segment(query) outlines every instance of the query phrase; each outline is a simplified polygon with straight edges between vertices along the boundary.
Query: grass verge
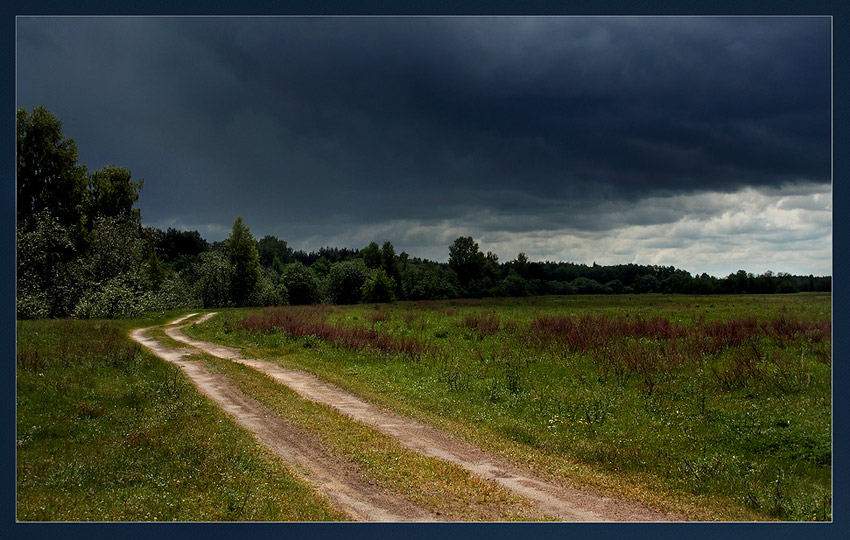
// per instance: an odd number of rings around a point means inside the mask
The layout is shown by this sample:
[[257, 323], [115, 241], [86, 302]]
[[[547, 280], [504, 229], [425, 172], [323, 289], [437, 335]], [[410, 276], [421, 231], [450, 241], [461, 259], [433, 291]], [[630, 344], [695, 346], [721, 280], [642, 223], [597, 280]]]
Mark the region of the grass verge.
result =
[[339, 512], [226, 415], [196, 391], [178, 368], [149, 354], [128, 338], [129, 329], [167, 322], [174, 315], [122, 321], [85, 321], [63, 320], [21, 321], [17, 324], [17, 351], [16, 516], [18, 521], [299, 521], [346, 520]]

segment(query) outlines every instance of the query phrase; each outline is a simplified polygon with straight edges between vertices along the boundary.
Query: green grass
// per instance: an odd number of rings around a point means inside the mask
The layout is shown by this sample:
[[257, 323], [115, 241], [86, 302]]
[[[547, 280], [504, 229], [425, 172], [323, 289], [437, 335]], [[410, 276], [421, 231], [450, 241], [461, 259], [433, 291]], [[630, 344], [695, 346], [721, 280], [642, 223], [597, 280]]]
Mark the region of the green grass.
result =
[[204, 356], [207, 366], [211, 371], [223, 374], [244, 392], [256, 399], [296, 426], [317, 436], [324, 448], [342, 459], [355, 464], [368, 482], [425, 508], [446, 519], [454, 521], [525, 521], [538, 519], [529, 502], [494, 484], [472, 475], [461, 467], [408, 450], [394, 439], [347, 417], [328, 407], [304, 400], [294, 392], [253, 369], [225, 360]]
[[198, 392], [178, 368], [151, 355], [128, 338], [129, 329], [165, 323], [176, 315], [119, 321], [85, 321], [57, 320], [17, 322], [17, 514], [18, 521], [85, 521], [338, 520], [346, 519], [313, 489], [291, 473], [283, 463]]
[[[727, 321], [731, 328], [746, 320], [765, 321], [830, 321], [830, 295], [804, 294], [797, 295], [693, 297], [652, 295], [599, 297], [573, 297], [408, 303], [305, 309], [306, 316], [342, 328], [374, 328], [372, 336], [416, 338], [426, 351], [413, 357], [369, 348], [347, 349], [329, 333], [325, 341], [312, 336], [293, 338], [276, 331], [240, 329], [240, 321], [264, 310], [231, 310], [186, 331], [195, 337], [245, 348], [248, 354], [307, 369], [383, 406], [438, 425], [474, 443], [530, 465], [545, 474], [585, 484], [704, 520], [831, 520], [831, 342], [800, 333], [777, 336], [760, 329], [729, 346], [706, 348], [692, 336], [716, 321]], [[679, 338], [614, 336], [579, 352], [529, 330], [535, 320], [548, 316], [597, 317], [618, 322], [661, 318], [686, 331]]]

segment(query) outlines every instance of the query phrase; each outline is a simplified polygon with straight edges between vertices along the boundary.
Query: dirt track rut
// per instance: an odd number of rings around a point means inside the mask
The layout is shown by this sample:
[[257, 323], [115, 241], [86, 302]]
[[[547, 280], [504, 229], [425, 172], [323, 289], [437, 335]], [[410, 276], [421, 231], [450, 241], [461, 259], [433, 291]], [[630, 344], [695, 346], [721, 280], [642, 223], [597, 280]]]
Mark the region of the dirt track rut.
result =
[[[339, 460], [328, 454], [313, 436], [277, 417], [268, 409], [243, 393], [223, 376], [209, 372], [200, 361], [185, 359], [196, 351], [190, 349], [172, 349], [164, 347], [145, 334], [148, 329], [139, 329], [131, 332], [131, 338], [149, 349], [160, 358], [175, 364], [183, 370], [200, 391], [210, 398], [277, 455], [296, 467], [295, 471], [331, 500], [335, 507], [355, 519], [361, 521], [399, 522], [406, 521], [436, 521], [437, 517], [427, 510], [377, 488], [361, 477], [353, 465]], [[168, 324], [178, 324], [194, 315], [189, 315]]]
[[[623, 500], [602, 496], [590, 490], [570, 488], [541, 480], [529, 471], [425, 424], [381, 409], [350, 394], [306, 372], [285, 368], [267, 361], [243, 358], [237, 349], [193, 339], [185, 335], [178, 325], [164, 330], [171, 338], [217, 357], [230, 360], [250, 367], [289, 387], [308, 400], [327, 405], [352, 418], [391, 436], [412, 450], [464, 467], [472, 473], [498, 484], [534, 502], [541, 512], [565, 521], [650, 521], [683, 520], [685, 516], [666, 514]], [[210, 313], [193, 322], [200, 324], [216, 314]]]

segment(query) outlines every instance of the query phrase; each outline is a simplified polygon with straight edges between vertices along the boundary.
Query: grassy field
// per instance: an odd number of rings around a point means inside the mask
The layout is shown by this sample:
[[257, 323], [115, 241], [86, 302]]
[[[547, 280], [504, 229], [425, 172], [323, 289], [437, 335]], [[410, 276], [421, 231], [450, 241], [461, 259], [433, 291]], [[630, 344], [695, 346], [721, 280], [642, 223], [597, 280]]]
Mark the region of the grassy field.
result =
[[602, 296], [404, 303], [392, 305], [326, 306], [230, 310], [185, 332], [198, 338], [243, 347], [248, 354], [311, 371], [382, 406], [437, 425], [483, 447], [534, 467], [541, 474], [595, 487], [704, 520], [832, 520], [831, 479], [831, 296], [805, 294], [763, 296]]
[[297, 477], [227, 416], [195, 390], [178, 368], [151, 355], [129, 339], [129, 329], [165, 323], [176, 315], [142, 320], [110, 321], [47, 320], [17, 322], [17, 520], [21, 521], [310, 520], [346, 520], [327, 501]]
[[419, 454], [406, 448], [396, 440], [335, 411], [329, 407], [305, 400], [292, 391], [253, 369], [229, 361], [206, 356], [205, 361], [210, 370], [224, 375], [241, 389], [304, 431], [317, 436], [323, 446], [333, 454], [354, 465], [370, 484], [429, 510], [436, 515], [451, 521], [529, 521], [545, 519], [535, 513], [529, 502], [499, 486], [475, 476], [459, 466]]

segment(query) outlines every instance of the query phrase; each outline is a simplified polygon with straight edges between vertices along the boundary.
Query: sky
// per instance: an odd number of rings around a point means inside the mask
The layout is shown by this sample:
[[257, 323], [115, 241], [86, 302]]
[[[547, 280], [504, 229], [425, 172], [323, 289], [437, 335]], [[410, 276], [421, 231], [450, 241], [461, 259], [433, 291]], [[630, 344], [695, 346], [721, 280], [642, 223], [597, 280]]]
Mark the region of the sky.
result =
[[662, 265], [723, 277], [736, 271], [832, 275], [831, 20], [825, 17], [384, 17], [18, 17], [16, 99], [18, 108], [44, 105], [64, 122], [64, 134], [77, 142], [81, 162], [93, 170], [115, 163], [145, 181], [138, 205], [146, 225], [199, 231], [210, 242], [227, 238], [236, 217], [241, 215], [257, 239], [271, 234], [306, 252], [325, 246], [361, 248], [371, 242], [392, 241], [397, 252], [444, 262], [455, 237], [470, 236], [505, 263], [523, 252], [530, 260]]

